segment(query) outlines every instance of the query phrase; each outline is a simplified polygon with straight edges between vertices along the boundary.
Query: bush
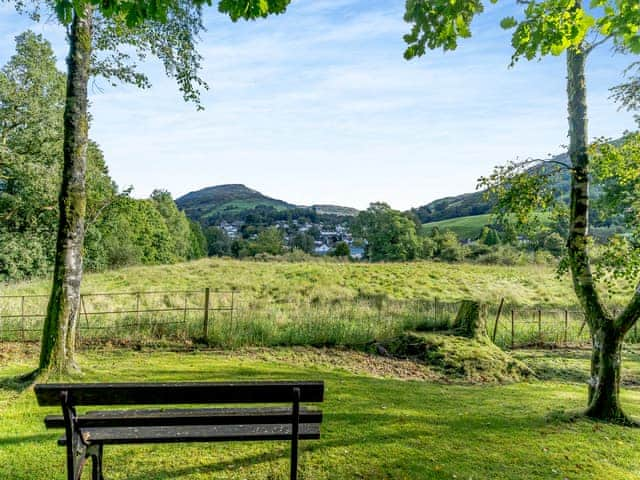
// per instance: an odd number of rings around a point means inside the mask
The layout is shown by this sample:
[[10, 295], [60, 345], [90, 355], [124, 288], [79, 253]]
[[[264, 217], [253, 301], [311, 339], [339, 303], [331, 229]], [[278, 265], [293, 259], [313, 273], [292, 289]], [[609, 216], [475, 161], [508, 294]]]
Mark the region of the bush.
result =
[[4, 234], [0, 236], [0, 279], [5, 280], [20, 280], [35, 276], [43, 276], [48, 272], [51, 264], [47, 254], [47, 250], [50, 245], [50, 242], [36, 236], [27, 234]]
[[529, 263], [528, 256], [523, 252], [510, 245], [503, 245], [494, 249], [489, 253], [479, 256], [476, 260], [477, 262], [482, 264], [499, 265], [509, 266], [522, 265]]

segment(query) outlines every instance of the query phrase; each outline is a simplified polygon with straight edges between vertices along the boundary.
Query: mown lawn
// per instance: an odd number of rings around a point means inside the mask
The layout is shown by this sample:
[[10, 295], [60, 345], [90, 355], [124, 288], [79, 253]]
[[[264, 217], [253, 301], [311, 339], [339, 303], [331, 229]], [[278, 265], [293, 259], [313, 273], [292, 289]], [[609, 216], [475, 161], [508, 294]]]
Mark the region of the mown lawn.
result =
[[[109, 351], [83, 353], [80, 358], [85, 373], [75, 381], [206, 381], [230, 379], [323, 379], [326, 383], [325, 419], [322, 441], [303, 443], [301, 461], [302, 479], [587, 479], [604, 478], [608, 480], [640, 478], [640, 431], [584, 421], [568, 422], [562, 412], [582, 407], [586, 388], [576, 382], [586, 367], [585, 355], [578, 353], [567, 362], [553, 361], [558, 373], [547, 367], [546, 380], [507, 385], [472, 385], [439, 383], [408, 369], [407, 362], [368, 360], [363, 355], [304, 349], [244, 350], [233, 353], [198, 352], [190, 353]], [[284, 443], [270, 442], [261, 444], [191, 444], [113, 447], [106, 449], [105, 466], [107, 479], [286, 479], [288, 446]], [[38, 408], [32, 390], [15, 392], [7, 379], [27, 370], [35, 359], [32, 353], [22, 354], [17, 349], [0, 358], [0, 379], [4, 379], [0, 391], [0, 479], [48, 480], [64, 478], [64, 452], [54, 444], [58, 433], [44, 430], [42, 418], [56, 409]], [[640, 391], [625, 390], [624, 400], [629, 413], [640, 415]], [[531, 355], [534, 366], [543, 361]]]

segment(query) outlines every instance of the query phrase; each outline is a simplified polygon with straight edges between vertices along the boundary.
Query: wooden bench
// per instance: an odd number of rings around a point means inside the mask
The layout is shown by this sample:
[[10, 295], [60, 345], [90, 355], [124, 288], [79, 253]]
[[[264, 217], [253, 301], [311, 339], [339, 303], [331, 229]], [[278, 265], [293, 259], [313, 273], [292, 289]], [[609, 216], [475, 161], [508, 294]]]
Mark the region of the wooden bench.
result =
[[[35, 386], [36, 397], [40, 406], [61, 405], [63, 415], [48, 415], [45, 420], [46, 428], [65, 428], [65, 433], [58, 441], [59, 446], [66, 446], [68, 480], [79, 480], [85, 463], [92, 458], [92, 480], [103, 480], [103, 445], [125, 444], [278, 440], [291, 442], [290, 479], [297, 480], [298, 440], [319, 439], [323, 412], [299, 406], [304, 402], [323, 402], [324, 384], [318, 381], [300, 382], [264, 382], [152, 383], [68, 384], [39, 384]], [[91, 411], [83, 414], [76, 412], [76, 407], [84, 406], [248, 404], [279, 404], [292, 406], [235, 407], [111, 410]]]

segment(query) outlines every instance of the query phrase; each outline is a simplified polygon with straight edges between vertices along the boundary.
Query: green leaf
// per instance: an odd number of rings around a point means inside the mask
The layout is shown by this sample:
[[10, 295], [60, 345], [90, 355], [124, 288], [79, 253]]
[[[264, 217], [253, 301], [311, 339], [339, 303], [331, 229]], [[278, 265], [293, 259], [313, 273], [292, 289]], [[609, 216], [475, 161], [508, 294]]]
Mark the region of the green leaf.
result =
[[518, 23], [516, 19], [512, 16], [508, 17], [506, 17], [501, 20], [500, 24], [501, 28], [505, 29], [510, 29], [515, 27]]

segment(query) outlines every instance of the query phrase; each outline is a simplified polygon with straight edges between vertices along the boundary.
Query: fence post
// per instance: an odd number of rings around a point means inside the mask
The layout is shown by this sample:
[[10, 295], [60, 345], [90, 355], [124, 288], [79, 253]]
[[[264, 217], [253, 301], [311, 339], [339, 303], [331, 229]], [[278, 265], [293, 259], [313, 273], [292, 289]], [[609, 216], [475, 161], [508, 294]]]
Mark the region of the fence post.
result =
[[568, 311], [566, 308], [564, 311], [564, 342], [563, 342], [565, 346], [567, 345], [568, 325]]
[[492, 341], [495, 342], [496, 337], [497, 333], [498, 325], [504, 303], [504, 298], [501, 298], [497, 314], [496, 319], [492, 336]]
[[24, 306], [25, 302], [25, 298], [24, 294], [21, 298], [21, 338], [24, 343], [25, 339], [25, 326], [24, 324], [25, 320], [25, 316]]
[[515, 343], [515, 311], [512, 307], [511, 312], [511, 349], [514, 349]]
[[538, 315], [538, 335], [539, 343], [542, 344], [542, 334], [541, 315], [541, 309], [538, 309], [537, 313]]
[[205, 342], [208, 338], [209, 317], [210, 301], [210, 288], [206, 286], [205, 291], [204, 311], [203, 328], [203, 335]]
[[140, 329], [140, 323], [139, 319], [140, 313], [140, 292], [136, 292], [136, 322], [138, 326], [139, 331]]
[[235, 292], [236, 291], [232, 290], [231, 295], [231, 302], [230, 321], [231, 326], [233, 329], [234, 311], [234, 297]]

